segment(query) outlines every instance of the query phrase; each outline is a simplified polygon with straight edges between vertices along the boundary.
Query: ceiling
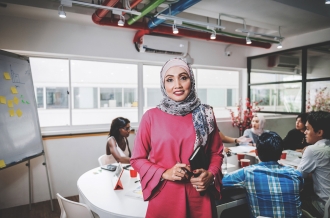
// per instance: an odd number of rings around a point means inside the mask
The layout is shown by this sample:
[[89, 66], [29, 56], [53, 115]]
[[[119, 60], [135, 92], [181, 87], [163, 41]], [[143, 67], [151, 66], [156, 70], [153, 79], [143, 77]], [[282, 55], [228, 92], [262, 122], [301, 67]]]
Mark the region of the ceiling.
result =
[[[219, 14], [226, 14], [244, 18], [248, 29], [255, 32], [274, 35], [278, 35], [278, 29], [281, 25], [281, 35], [285, 38], [294, 36], [323, 29], [330, 28], [330, 5], [326, 5], [324, 0], [232, 0], [202, 0], [178, 16], [189, 17], [189, 19], [201, 20], [207, 22], [217, 23], [217, 19], [219, 18]], [[57, 11], [60, 1], [54, 0], [0, 0], [0, 16], [15, 16], [36, 19], [58, 19], [57, 15]], [[89, 16], [80, 16], [83, 15], [91, 15], [96, 9], [73, 5], [73, 8], [64, 7], [68, 15], [68, 21], [81, 22], [87, 23], [93, 25], [92, 21]], [[226, 26], [226, 31], [234, 33], [236, 28], [242, 28], [242, 20], [238, 19], [234, 19], [224, 15], [221, 15], [221, 24]], [[92, 0], [82, 0], [91, 4]], [[144, 0], [143, 3], [147, 3], [149, 0]]]

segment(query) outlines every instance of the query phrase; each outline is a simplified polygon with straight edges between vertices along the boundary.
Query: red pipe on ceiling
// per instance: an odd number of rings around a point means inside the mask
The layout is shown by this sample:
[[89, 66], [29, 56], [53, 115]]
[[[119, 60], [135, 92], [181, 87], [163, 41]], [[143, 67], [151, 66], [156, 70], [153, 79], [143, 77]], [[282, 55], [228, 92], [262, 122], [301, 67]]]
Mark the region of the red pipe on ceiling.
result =
[[225, 36], [217, 35], [217, 39], [213, 40], [210, 39], [210, 33], [200, 32], [190, 30], [186, 29], [180, 29], [178, 34], [173, 34], [172, 27], [160, 25], [153, 29], [149, 29], [146, 23], [137, 22], [132, 25], [125, 24], [124, 26], [120, 27], [117, 25], [118, 19], [113, 19], [105, 17], [101, 21], [94, 20], [94, 16], [93, 18], [94, 23], [104, 26], [109, 26], [121, 28], [126, 28], [140, 30], [136, 34], [133, 40], [134, 43], [140, 43], [140, 40], [143, 35], [155, 33], [160, 34], [175, 36], [187, 37], [190, 38], [201, 39], [210, 41], [214, 41], [233, 44], [241, 45], [245, 46], [254, 47], [266, 48], [267, 49], [271, 47], [270, 43], [259, 42], [257, 41], [252, 41], [252, 44], [246, 44], [246, 40], [241, 38], [237, 38]]
[[[110, 10], [104, 9], [97, 9], [92, 16], [92, 20], [95, 22], [99, 22], [106, 16], [109, 11]], [[102, 4], [103, 6], [107, 6], [111, 7], [115, 5], [119, 0], [105, 0]]]

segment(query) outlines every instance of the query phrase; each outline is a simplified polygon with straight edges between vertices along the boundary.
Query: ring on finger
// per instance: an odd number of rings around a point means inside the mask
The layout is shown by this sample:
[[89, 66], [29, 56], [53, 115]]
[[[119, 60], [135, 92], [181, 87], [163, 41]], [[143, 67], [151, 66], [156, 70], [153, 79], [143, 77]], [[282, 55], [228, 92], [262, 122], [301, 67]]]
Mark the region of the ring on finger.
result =
[[198, 186], [196, 185], [195, 187], [197, 191], [198, 187]]

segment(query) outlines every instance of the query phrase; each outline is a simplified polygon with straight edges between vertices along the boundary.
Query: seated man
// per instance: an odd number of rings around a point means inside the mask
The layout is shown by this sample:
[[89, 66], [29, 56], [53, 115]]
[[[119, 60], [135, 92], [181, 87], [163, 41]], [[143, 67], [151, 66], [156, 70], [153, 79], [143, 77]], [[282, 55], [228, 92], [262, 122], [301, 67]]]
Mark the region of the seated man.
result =
[[[298, 168], [306, 179], [310, 173], [313, 180], [313, 186], [315, 195], [310, 200], [313, 206], [320, 214], [322, 217], [324, 212], [324, 207], [326, 202], [330, 196], [330, 128], [330, 112], [319, 111], [317, 112], [311, 112], [307, 118], [305, 135], [306, 137], [306, 141], [312, 145], [308, 146], [305, 150]], [[310, 208], [307, 204], [305, 208]], [[303, 203], [305, 204], [305, 200]]]
[[268, 217], [279, 217], [283, 218], [288, 217], [302, 217], [300, 195], [299, 195], [303, 185], [303, 179], [301, 173], [293, 168], [280, 165], [277, 161], [279, 160], [283, 149], [283, 141], [277, 133], [273, 132], [264, 132], [259, 138], [256, 144], [256, 153], [261, 161], [259, 164], [248, 166], [224, 176], [223, 181], [223, 187], [231, 187], [235, 186], [240, 187], [245, 187], [247, 194], [251, 212], [251, 217], [263, 216]]
[[306, 121], [308, 114], [306, 113], [302, 113], [298, 115], [296, 119], [296, 127], [288, 132], [287, 136], [283, 139], [284, 143], [284, 148], [285, 150], [289, 149], [291, 150], [302, 151], [305, 147], [309, 145], [306, 141], [305, 138], [305, 134], [304, 134], [306, 127], [305, 128]]

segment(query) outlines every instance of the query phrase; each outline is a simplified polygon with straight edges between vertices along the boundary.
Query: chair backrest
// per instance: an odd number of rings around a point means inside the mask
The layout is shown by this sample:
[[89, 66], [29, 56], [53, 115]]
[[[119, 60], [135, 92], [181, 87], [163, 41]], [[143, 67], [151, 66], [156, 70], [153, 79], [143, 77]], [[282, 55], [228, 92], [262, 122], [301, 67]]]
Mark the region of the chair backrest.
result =
[[329, 216], [330, 210], [329, 212], [330, 208], [330, 196], [325, 205], [324, 211], [324, 215], [323, 218], [328, 218]]
[[[61, 199], [57, 196], [58, 201], [61, 211], [61, 213], [60, 218], [67, 218], [66, 213], [65, 213]], [[58, 193], [57, 195], [59, 195]]]
[[108, 155], [104, 154], [105, 155], [101, 155], [98, 159], [99, 165], [101, 166], [106, 164], [105, 161]]
[[58, 201], [62, 203], [64, 211], [65, 211], [66, 217], [71, 218], [79, 217], [80, 218], [94, 218], [94, 217], [90, 209], [84, 204], [72, 201], [64, 198], [59, 194], [57, 192], [57, 195]]

